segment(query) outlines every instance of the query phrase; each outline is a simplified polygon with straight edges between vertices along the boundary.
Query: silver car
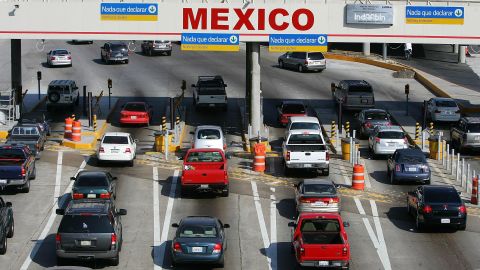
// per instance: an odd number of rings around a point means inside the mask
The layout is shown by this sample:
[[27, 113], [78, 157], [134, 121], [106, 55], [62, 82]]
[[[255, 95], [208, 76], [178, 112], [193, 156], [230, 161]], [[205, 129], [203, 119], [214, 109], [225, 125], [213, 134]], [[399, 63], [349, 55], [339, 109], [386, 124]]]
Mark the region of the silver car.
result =
[[326, 67], [326, 60], [321, 52], [288, 52], [278, 57], [278, 64], [280, 68], [290, 68], [295, 69], [299, 72], [314, 71], [323, 71]]
[[336, 213], [340, 211], [340, 199], [338, 194], [336, 185], [332, 181], [328, 179], [305, 179], [295, 186], [295, 199], [297, 215], [303, 212], [331, 212]]
[[398, 149], [404, 149], [409, 147], [408, 141], [404, 132], [399, 126], [377, 126], [374, 131], [374, 133], [370, 136], [368, 142], [370, 151], [375, 155], [390, 155], [394, 153]]
[[460, 109], [457, 104], [455, 100], [451, 98], [446, 98], [436, 97], [431, 99], [427, 102], [427, 106], [425, 109], [427, 110], [426, 114], [428, 119], [435, 122], [458, 122], [461, 116]]
[[148, 41], [144, 41], [141, 45], [141, 50], [144, 55], [148, 55], [151, 56], [158, 53], [164, 53], [168, 56], [170, 56], [172, 51], [172, 45], [171, 41], [163, 40], [150, 40]]
[[56, 49], [49, 51], [47, 54], [47, 62], [48, 66], [52, 67], [53, 66], [72, 66], [72, 57], [70, 52], [65, 49]]
[[204, 125], [202, 126], [198, 126], [193, 134], [194, 136], [192, 144], [192, 148], [215, 148], [222, 149], [225, 151], [227, 146], [221, 127], [208, 125]]
[[461, 152], [468, 149], [473, 150], [480, 150], [480, 117], [463, 117], [457, 124], [452, 127], [450, 131], [451, 137], [451, 143], [454, 148]]
[[366, 109], [357, 114], [356, 115], [356, 120], [360, 130], [360, 137], [366, 137], [370, 136], [373, 132], [376, 126], [388, 126], [392, 125], [391, 121], [390, 116], [386, 110], [380, 109]]

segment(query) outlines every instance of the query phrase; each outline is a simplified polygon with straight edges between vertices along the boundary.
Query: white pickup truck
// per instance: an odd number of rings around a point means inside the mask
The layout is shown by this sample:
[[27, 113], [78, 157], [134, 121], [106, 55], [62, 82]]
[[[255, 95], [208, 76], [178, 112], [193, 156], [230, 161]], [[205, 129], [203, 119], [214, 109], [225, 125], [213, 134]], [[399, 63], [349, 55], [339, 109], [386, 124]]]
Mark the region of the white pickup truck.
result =
[[291, 169], [298, 169], [321, 170], [325, 176], [329, 175], [329, 155], [327, 146], [320, 130], [306, 130], [300, 129], [298, 130], [291, 130], [288, 135], [282, 146], [283, 156], [285, 163], [285, 173], [288, 174]]

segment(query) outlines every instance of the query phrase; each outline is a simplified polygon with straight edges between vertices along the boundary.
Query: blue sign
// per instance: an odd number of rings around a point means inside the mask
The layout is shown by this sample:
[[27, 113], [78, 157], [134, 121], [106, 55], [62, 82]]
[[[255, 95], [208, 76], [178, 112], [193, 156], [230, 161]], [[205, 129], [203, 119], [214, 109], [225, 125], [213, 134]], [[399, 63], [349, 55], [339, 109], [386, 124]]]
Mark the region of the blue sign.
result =
[[270, 34], [269, 37], [269, 51], [274, 52], [290, 52], [294, 51], [309, 52], [326, 52], [328, 44], [328, 36], [325, 34]]
[[101, 20], [126, 21], [158, 21], [158, 4], [154, 3], [100, 3], [100, 10]]
[[181, 38], [181, 50], [209, 51], [239, 51], [239, 34], [227, 34], [205, 33], [182, 33]]
[[438, 6], [406, 6], [406, 23], [409, 24], [464, 24], [464, 7]]

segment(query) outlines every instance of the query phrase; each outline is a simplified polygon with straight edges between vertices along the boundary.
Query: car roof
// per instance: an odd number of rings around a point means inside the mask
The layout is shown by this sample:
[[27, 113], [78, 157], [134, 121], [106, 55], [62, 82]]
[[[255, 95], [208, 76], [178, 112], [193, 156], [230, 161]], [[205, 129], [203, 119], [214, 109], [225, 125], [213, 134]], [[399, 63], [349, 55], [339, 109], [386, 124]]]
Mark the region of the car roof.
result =
[[220, 126], [210, 125], [201, 125], [196, 127], [196, 131], [200, 130], [209, 129], [213, 129], [222, 131], [222, 128]]
[[202, 81], [205, 80], [203, 81], [214, 80], [222, 80], [223, 82], [223, 79], [221, 75], [206, 75], [204, 76], [198, 76], [198, 80]]
[[105, 214], [108, 213], [108, 210], [111, 204], [111, 200], [91, 199], [81, 199], [77, 200], [71, 200], [65, 211], [66, 214], [74, 214], [72, 215], [83, 213], [101, 214]]
[[64, 48], [56, 48], [51, 50], [52, 51], [63, 50], [68, 51], [68, 49]]
[[463, 117], [464, 120], [468, 123], [480, 123], [480, 117]]
[[68, 85], [75, 82], [74, 80], [53, 80], [48, 84], [51, 85]]
[[313, 178], [315, 179], [305, 179], [301, 182], [306, 185], [316, 184], [329, 185], [333, 185], [333, 181], [329, 179]]
[[339, 213], [318, 213], [306, 212], [302, 212], [299, 217], [299, 219], [338, 219], [341, 221], [342, 219]]
[[348, 84], [349, 86], [353, 85], [370, 86], [371, 86], [367, 81], [363, 80], [342, 80], [341, 82]]
[[442, 97], [435, 97], [431, 98], [431, 100], [438, 101], [454, 101], [456, 100], [452, 98]]
[[387, 111], [383, 109], [378, 109], [375, 108], [371, 109], [366, 109], [362, 110], [363, 113], [372, 112], [378, 112], [387, 113]]
[[378, 126], [375, 128], [379, 131], [390, 131], [403, 132], [402, 128], [401, 127], [396, 125], [391, 125], [393, 126]]
[[289, 118], [290, 122], [300, 122], [315, 123], [319, 123], [319, 122], [318, 118], [310, 116], [294, 116]]
[[214, 217], [208, 216], [188, 216], [184, 218], [181, 221], [183, 225], [186, 224], [207, 225], [210, 225], [215, 224], [215, 223], [218, 219]]
[[12, 128], [19, 127], [38, 127], [38, 124], [40, 123], [32, 123], [29, 122], [25, 123], [19, 123]]
[[130, 136], [130, 133], [124, 132], [107, 132], [103, 135], [106, 136]]
[[289, 133], [292, 134], [321, 134], [321, 131], [320, 130], [304, 129], [299, 129], [295, 130], [290, 130]]
[[404, 155], [410, 155], [414, 154], [420, 156], [425, 156], [425, 155], [422, 150], [421, 150], [417, 148], [406, 148], [404, 149], [398, 149], [395, 151], [399, 154]]

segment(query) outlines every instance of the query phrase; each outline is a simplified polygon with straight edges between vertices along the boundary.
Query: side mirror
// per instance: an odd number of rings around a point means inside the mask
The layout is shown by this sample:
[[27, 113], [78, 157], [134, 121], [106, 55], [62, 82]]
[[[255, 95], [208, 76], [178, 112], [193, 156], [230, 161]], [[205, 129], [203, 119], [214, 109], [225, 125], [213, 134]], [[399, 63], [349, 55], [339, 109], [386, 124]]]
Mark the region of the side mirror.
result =
[[117, 180], [119, 178], [115, 176], [111, 178], [114, 180]]
[[225, 224], [224, 223], [223, 228], [230, 228], [230, 225], [229, 224]]
[[179, 226], [179, 224], [175, 223], [174, 222], [171, 226], [174, 228], [178, 228]]
[[288, 225], [290, 227], [296, 227], [296, 223], [294, 222], [289, 222]]
[[225, 87], [227, 87], [227, 84], [222, 85]]
[[59, 215], [64, 215], [65, 211], [65, 209], [56, 209], [56, 214]]
[[122, 215], [127, 215], [127, 210], [125, 209], [118, 209], [120, 210], [116, 213], [119, 215], [124, 216]]
[[196, 85], [195, 84], [191, 84], [191, 87], [196, 87]]
[[136, 143], [138, 143], [140, 141], [137, 139], [132, 140]]
[[104, 46], [102, 46], [101, 49], [104, 49]]
[[350, 226], [349, 222], [343, 222], [343, 226], [345, 227], [349, 227]]
[[190, 132], [189, 133], [189, 134], [194, 135], [194, 132], [192, 131]]
[[6, 202], [6, 206], [8, 207], [12, 207], [12, 203], [10, 202]]
[[70, 177], [70, 180], [75, 180], [77, 178], [73, 177]]

